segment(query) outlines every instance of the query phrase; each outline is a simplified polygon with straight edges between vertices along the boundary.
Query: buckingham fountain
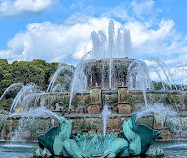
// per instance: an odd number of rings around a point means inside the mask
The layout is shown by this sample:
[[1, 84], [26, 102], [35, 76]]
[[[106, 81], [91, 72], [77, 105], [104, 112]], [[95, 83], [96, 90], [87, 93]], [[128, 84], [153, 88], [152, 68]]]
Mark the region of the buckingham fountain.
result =
[[[86, 53], [76, 67], [76, 68], [60, 65], [54, 74], [46, 91], [42, 91], [40, 87], [32, 83], [27, 85], [20, 83], [16, 83], [10, 86], [0, 98], [1, 101], [5, 95], [13, 87], [17, 87], [20, 89], [12, 104], [9, 112], [2, 112], [0, 126], [0, 134], [1, 139], [14, 141], [23, 140], [38, 140], [40, 148], [44, 149], [47, 148], [52, 155], [68, 157], [120, 157], [141, 155], [145, 155], [150, 145], [156, 141], [168, 141], [187, 138], [187, 95], [183, 88], [176, 85], [172, 76], [166, 65], [161, 60], [154, 58], [149, 59], [153, 65], [148, 65], [142, 60], [133, 59], [129, 58], [133, 50], [131, 43], [130, 31], [126, 29], [122, 30], [121, 29], [115, 30], [114, 24], [113, 20], [110, 20], [107, 34], [103, 31], [94, 31], [91, 33], [92, 51]], [[65, 81], [60, 84], [55, 82], [59, 75], [63, 75], [68, 72], [72, 77], [71, 86], [67, 92], [65, 88], [70, 83]], [[162, 89], [158, 90], [154, 89], [150, 76], [150, 72], [156, 74], [162, 85]], [[41, 156], [38, 148], [35, 156]], [[162, 155], [162, 149], [158, 149]]]

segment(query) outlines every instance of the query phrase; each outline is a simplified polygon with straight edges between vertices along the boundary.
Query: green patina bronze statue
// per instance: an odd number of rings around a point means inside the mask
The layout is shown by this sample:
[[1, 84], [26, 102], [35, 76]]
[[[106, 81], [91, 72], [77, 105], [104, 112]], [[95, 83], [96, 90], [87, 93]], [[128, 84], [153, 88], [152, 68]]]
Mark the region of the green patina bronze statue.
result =
[[80, 134], [72, 135], [72, 121], [68, 121], [63, 117], [60, 118], [60, 127], [54, 127], [50, 129], [47, 133], [43, 135], [39, 135], [38, 138], [39, 144], [41, 148], [47, 148], [52, 155], [59, 156], [76, 158], [93, 157], [97, 155], [103, 158], [125, 157], [127, 156], [142, 155], [146, 153], [150, 145], [153, 144], [160, 134], [160, 132], [152, 129], [144, 125], [136, 124], [138, 116], [134, 115], [128, 119], [124, 121], [123, 126], [123, 133], [119, 134], [120, 135], [114, 134], [98, 135], [94, 134], [92, 135], [84, 134], [86, 135]]

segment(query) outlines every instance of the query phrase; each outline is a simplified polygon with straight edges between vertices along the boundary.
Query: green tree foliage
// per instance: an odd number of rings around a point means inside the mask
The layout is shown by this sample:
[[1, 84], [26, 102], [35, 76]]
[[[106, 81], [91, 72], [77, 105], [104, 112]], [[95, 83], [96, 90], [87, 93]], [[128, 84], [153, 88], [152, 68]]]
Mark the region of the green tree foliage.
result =
[[[7, 59], [0, 59], [0, 97], [2, 94], [6, 89], [8, 87], [12, 84], [15, 83], [22, 83], [25, 85], [30, 83], [34, 83], [43, 88], [43, 90], [46, 90], [52, 76], [56, 70], [59, 64], [60, 63], [55, 62], [51, 63], [48, 63], [44, 60], [39, 60], [39, 59], [31, 61], [16, 61], [11, 64], [8, 63]], [[7, 96], [6, 94], [6, 99], [13, 97], [15, 96], [10, 94], [13, 94], [16, 92], [13, 93], [9, 93]], [[0, 105], [8, 103], [6, 101], [2, 101], [0, 104]]]
[[21, 82], [25, 84], [31, 83], [31, 82], [36, 84], [44, 89], [46, 89], [48, 82], [48, 78], [50, 77], [51, 73], [53, 73], [56, 69], [58, 65], [58, 63], [53, 63], [51, 64], [47, 63], [43, 60], [34, 60], [30, 62], [26, 61], [22, 61], [18, 62], [18, 61], [12, 63], [11, 67], [11, 73], [14, 79], [14, 83], [19, 82]]
[[0, 59], [0, 94], [2, 94], [2, 93], [7, 87], [13, 83], [13, 77], [10, 71], [10, 64], [7, 63], [9, 62], [5, 59]]
[[46, 61], [44, 60], [23, 61], [16, 61], [11, 64], [10, 65], [6, 59], [0, 59], [0, 95], [2, 94], [7, 87], [14, 83], [22, 82], [25, 85], [32, 82], [40, 86], [45, 90], [46, 89], [49, 82], [49, 79], [50, 77], [55, 71], [57, 69], [58, 63], [46, 63]]
[[58, 63], [46, 63], [46, 61], [44, 60], [35, 60], [28, 62], [30, 61], [16, 61], [11, 64], [10, 65], [6, 59], [0, 59], [0, 95], [2, 94], [7, 87], [14, 83], [22, 82], [22, 83], [26, 84], [31, 83], [31, 82], [36, 84], [44, 89], [46, 89], [50, 75], [53, 74], [56, 69], [58, 65]]
[[[154, 90], [163, 90], [163, 86], [161, 82], [152, 81], [153, 86]], [[179, 90], [181, 89], [181, 85], [177, 84], [176, 86], [175, 88], [175, 84], [174, 86], [172, 83], [171, 88], [168, 84], [164, 83], [163, 83], [166, 89], [169, 90], [176, 90], [176, 88], [177, 86], [178, 91]]]

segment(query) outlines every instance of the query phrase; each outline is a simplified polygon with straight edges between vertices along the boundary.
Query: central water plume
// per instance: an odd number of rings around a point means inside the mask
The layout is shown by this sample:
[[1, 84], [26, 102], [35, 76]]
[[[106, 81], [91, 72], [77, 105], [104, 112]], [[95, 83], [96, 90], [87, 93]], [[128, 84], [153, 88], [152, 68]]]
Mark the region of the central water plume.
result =
[[113, 20], [110, 20], [109, 23], [108, 29], [108, 33], [104, 33], [106, 32], [99, 30], [97, 34], [94, 30], [91, 34], [92, 46], [93, 44], [92, 50], [92, 54], [91, 58], [94, 59], [113, 58], [119, 58], [130, 57], [132, 52], [132, 48], [130, 31], [127, 29], [123, 29], [122, 31], [119, 27], [116, 31], [115, 29]]
[[102, 111], [103, 125], [103, 135], [107, 134], [106, 133], [107, 128], [107, 124], [108, 118], [111, 113], [111, 112], [108, 107], [108, 105], [105, 105], [103, 111]]

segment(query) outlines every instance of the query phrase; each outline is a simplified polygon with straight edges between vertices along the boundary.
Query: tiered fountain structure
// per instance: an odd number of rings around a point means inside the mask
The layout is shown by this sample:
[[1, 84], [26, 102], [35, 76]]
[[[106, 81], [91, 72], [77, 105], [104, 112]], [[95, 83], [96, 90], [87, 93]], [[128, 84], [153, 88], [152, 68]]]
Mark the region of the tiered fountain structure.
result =
[[[185, 91], [177, 88], [171, 75], [164, 64], [159, 59], [151, 59], [154, 64], [150, 68], [141, 60], [130, 59], [132, 50], [130, 31], [125, 29], [115, 31], [113, 19], [109, 22], [108, 33], [101, 31], [97, 33], [95, 31], [91, 33], [91, 37], [93, 46], [92, 51], [85, 54], [83, 58], [77, 66], [75, 70], [66, 66], [59, 66], [52, 79], [46, 92], [42, 91], [37, 85], [31, 84], [24, 86], [20, 83], [12, 86], [21, 86], [21, 89], [15, 98], [11, 107], [10, 113], [6, 115], [1, 115], [0, 129], [1, 139], [35, 139], [38, 134], [44, 133], [51, 127], [58, 124], [58, 117], [63, 115], [68, 119], [73, 121], [73, 133], [87, 133], [91, 134], [95, 133], [99, 134], [104, 133], [120, 133], [122, 130], [122, 123], [134, 113], [137, 113], [139, 117], [139, 123], [143, 123], [152, 128], [161, 130], [161, 134], [162, 140], [170, 140], [175, 137], [186, 138], [187, 118], [186, 109], [187, 111], [187, 96]], [[69, 92], [63, 90], [67, 83], [59, 84], [54, 83], [59, 74], [67, 72], [74, 74]], [[156, 73], [163, 86], [163, 90], [154, 90], [149, 76], [150, 72]], [[102, 116], [107, 116], [106, 121], [108, 123], [103, 126], [107, 129], [103, 130]], [[101, 113], [105, 104], [108, 108], [106, 115]], [[165, 86], [162, 77], [164, 75], [168, 85], [169, 86]], [[171, 90], [171, 85], [175, 85], [175, 90]]]

